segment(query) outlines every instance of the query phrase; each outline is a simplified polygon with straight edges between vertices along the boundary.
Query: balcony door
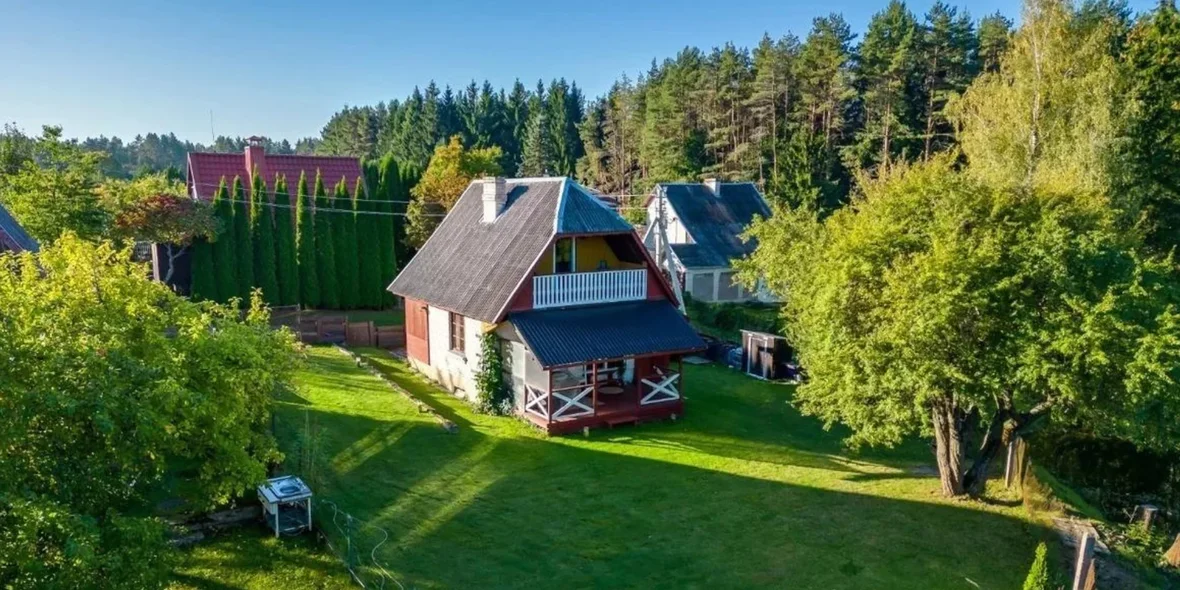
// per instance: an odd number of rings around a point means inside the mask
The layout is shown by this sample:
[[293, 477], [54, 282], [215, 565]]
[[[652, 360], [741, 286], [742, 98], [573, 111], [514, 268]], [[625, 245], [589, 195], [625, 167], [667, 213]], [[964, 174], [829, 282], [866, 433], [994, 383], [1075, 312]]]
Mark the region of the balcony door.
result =
[[553, 258], [554, 262], [553, 274], [566, 274], [576, 272], [576, 243], [575, 238], [559, 238], [554, 244]]

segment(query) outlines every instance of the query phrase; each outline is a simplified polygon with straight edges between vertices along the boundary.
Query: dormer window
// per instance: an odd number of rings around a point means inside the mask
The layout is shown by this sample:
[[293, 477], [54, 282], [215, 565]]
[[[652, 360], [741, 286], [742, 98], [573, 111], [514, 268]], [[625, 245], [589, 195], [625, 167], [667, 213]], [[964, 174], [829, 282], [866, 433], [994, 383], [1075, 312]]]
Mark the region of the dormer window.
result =
[[563, 274], [575, 272], [574, 262], [576, 255], [575, 243], [574, 238], [559, 238], [554, 245], [554, 274]]

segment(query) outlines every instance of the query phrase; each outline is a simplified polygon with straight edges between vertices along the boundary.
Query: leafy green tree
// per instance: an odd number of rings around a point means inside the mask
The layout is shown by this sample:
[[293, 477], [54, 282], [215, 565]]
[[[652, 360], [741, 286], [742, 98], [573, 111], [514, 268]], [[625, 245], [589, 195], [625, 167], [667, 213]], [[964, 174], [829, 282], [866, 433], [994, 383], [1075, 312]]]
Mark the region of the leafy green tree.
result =
[[319, 281], [316, 239], [317, 235], [313, 210], [312, 196], [308, 189], [307, 172], [301, 172], [297, 192], [295, 209], [297, 230], [296, 237], [299, 286], [299, 301], [304, 307], [319, 308], [322, 300]]
[[16, 172], [0, 181], [0, 201], [22, 225], [30, 235], [43, 244], [48, 244], [67, 230], [85, 238], [97, 238], [104, 234], [110, 221], [110, 215], [101, 205], [98, 193], [100, 154], [84, 150], [75, 143], [63, 140], [61, 127], [44, 126], [42, 135], [31, 145], [32, 157], [23, 160]]
[[321, 172], [317, 171], [314, 193], [315, 199], [314, 231], [315, 235], [315, 257], [316, 275], [319, 279], [320, 307], [333, 310], [340, 309], [340, 287], [336, 267], [336, 243], [334, 238], [336, 221], [334, 209], [331, 198], [327, 195]]
[[181, 463], [197, 473], [178, 489], [195, 510], [206, 510], [251, 491], [280, 454], [269, 430], [272, 399], [291, 389], [298, 349], [291, 332], [271, 330], [260, 298], [253, 298], [245, 321], [230, 307], [189, 301], [144, 274], [142, 264], [131, 261], [131, 250], [81, 240], [68, 233], [36, 255], [0, 255], [0, 324], [6, 327], [0, 342], [0, 379], [5, 391], [0, 398], [0, 486], [0, 584], [11, 587], [92, 587], [97, 579], [110, 588], [159, 587], [169, 573], [163, 523], [149, 516], [154, 498], [165, 491], [170, 468]]
[[293, 305], [299, 303], [299, 284], [296, 239], [295, 213], [288, 190], [286, 178], [276, 175], [274, 200], [276, 273], [278, 285], [278, 304], [283, 305]]
[[1129, 189], [1140, 193], [1144, 202], [1149, 244], [1163, 252], [1180, 246], [1180, 113], [1176, 107], [1176, 97], [1180, 96], [1180, 16], [1173, 2], [1161, 2], [1157, 8], [1137, 24], [1130, 37], [1125, 58], [1129, 85], [1134, 107], [1125, 131]]
[[242, 181], [240, 177], [235, 177], [232, 190], [232, 197], [234, 214], [232, 228], [234, 253], [237, 259], [235, 267], [238, 281], [236, 295], [244, 306], [249, 300], [250, 294], [256, 284], [254, 273], [254, 246], [250, 230], [253, 205], [245, 195]]
[[497, 147], [467, 150], [463, 148], [459, 136], [454, 136], [447, 144], [437, 147], [427, 169], [411, 191], [413, 199], [407, 210], [407, 241], [416, 247], [420, 247], [434, 230], [441, 218], [454, 204], [473, 179], [484, 176], [493, 176], [502, 173], [499, 165], [501, 150]]
[[280, 303], [280, 297], [277, 271], [274, 208], [266, 190], [266, 184], [256, 166], [253, 175], [251, 194], [251, 237], [254, 247], [254, 273], [257, 285], [262, 292], [264, 300], [271, 305]]
[[231, 298], [239, 296], [238, 261], [235, 243], [236, 235], [234, 231], [234, 207], [228, 191], [226, 178], [222, 177], [218, 188], [212, 200], [215, 217], [221, 230], [220, 235], [213, 241], [213, 263], [216, 289], [210, 292], [210, 298], [219, 302], [228, 302]]
[[[863, 185], [864, 196], [820, 222], [812, 211], [779, 208], [770, 220], [756, 222], [748, 234], [760, 242], [756, 253], [740, 267], [748, 285], [762, 279], [785, 303], [782, 317], [809, 379], [795, 394], [801, 409], [830, 425], [840, 421], [852, 428], [851, 443], [892, 445], [913, 434], [932, 435], [944, 494], [982, 494], [992, 459], [1012, 436], [1029, 437], [1052, 414], [1052, 427], [1130, 441], [1147, 448], [1174, 448], [1180, 438], [1180, 391], [1174, 386], [1180, 374], [1180, 278], [1170, 261], [1142, 256], [1136, 234], [1120, 230], [1109, 202], [1086, 191], [1067, 193], [983, 183], [974, 174], [954, 172], [948, 157], [911, 169], [899, 169]], [[967, 463], [966, 429], [973, 423], [982, 424], [980, 442]]]
[[356, 238], [356, 202], [350, 197], [346, 180], [342, 178], [335, 187], [332, 207], [338, 211], [334, 215], [333, 227], [335, 242], [336, 267], [338, 276], [340, 306], [344, 309], [354, 309], [358, 306], [359, 278]]
[[1113, 30], [1104, 26], [1076, 28], [1074, 10], [1063, 0], [1031, 0], [1026, 4], [1023, 24], [1013, 37], [1010, 51], [1003, 57], [998, 71], [981, 75], [954, 106], [952, 117], [960, 128], [960, 141], [971, 170], [989, 182], [1068, 191], [1076, 189], [1105, 192], [1111, 183], [1112, 152], [1117, 133], [1118, 97], [1114, 91], [1119, 85], [1118, 65], [1109, 52]]
[[[218, 234], [219, 224], [210, 205], [182, 195], [162, 193], [138, 201], [128, 206], [115, 217], [112, 232], [113, 237], [133, 242], [139, 240], [155, 244], [162, 254], [160, 264], [163, 269], [162, 282], [171, 285], [178, 259], [182, 256], [197, 239], [203, 240], [205, 253], [211, 255], [210, 243], [204, 241]], [[205, 293], [210, 293], [213, 270], [207, 260], [202, 262], [205, 266], [199, 270], [210, 282], [201, 286]]]

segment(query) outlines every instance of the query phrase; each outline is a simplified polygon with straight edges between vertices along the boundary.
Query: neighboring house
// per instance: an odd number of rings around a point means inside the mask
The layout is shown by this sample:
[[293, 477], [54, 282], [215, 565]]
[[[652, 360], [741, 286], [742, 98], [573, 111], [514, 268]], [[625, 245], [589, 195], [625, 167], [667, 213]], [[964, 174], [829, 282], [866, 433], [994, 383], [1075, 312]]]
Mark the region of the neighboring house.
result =
[[515, 411], [550, 433], [570, 432], [583, 428], [682, 414], [680, 356], [703, 349], [705, 344], [678, 311], [671, 288], [628, 223], [580, 185], [566, 178], [511, 179], [487, 178], [472, 182], [425, 244], [388, 288], [405, 300], [408, 360], [415, 368], [462, 397], [474, 399], [483, 335], [493, 331], [504, 362], [506, 383], [512, 391]]
[[[234, 177], [241, 177], [246, 196], [253, 181], [253, 172], [256, 168], [269, 190], [273, 190], [276, 174], [285, 176], [293, 204], [301, 173], [306, 173], [310, 190], [314, 189], [314, 182], [317, 172], [322, 173], [324, 182], [330, 195], [334, 185], [344, 177], [351, 193], [357, 179], [363, 177], [361, 162], [355, 157], [265, 154], [259, 137], [251, 137], [243, 153], [189, 152], [187, 160], [188, 169], [186, 187], [191, 197], [203, 201], [211, 201], [223, 177], [231, 191]], [[183, 293], [189, 292], [191, 280], [190, 260], [187, 251], [175, 259], [176, 268], [169, 283]], [[153, 276], [158, 280], [168, 275], [168, 257], [161, 245], [152, 249]]]
[[757, 245], [752, 241], [746, 242], [741, 236], [756, 216], [769, 217], [771, 213], [768, 205], [753, 183], [723, 183], [710, 179], [702, 183], [662, 183], [655, 188], [647, 203], [648, 226], [643, 243], [654, 253], [659, 248], [658, 224], [662, 193], [665, 224], [671, 262], [685, 291], [695, 299], [709, 302], [773, 300], [764, 290], [751, 291], [735, 283], [735, 274], [732, 263], [751, 254]]
[[30, 236], [9, 212], [0, 203], [0, 253], [7, 252], [39, 252], [39, 243]]

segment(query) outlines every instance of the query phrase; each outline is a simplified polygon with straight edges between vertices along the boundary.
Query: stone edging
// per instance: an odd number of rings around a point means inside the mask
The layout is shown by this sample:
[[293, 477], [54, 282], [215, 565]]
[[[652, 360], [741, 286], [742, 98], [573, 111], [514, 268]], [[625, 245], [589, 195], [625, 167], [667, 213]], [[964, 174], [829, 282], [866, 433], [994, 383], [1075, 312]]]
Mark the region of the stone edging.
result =
[[366, 359], [344, 347], [338, 344], [333, 344], [334, 348], [353, 359], [357, 366], [366, 370], [372, 375], [379, 379], [392, 389], [406, 398], [417, 407], [419, 412], [430, 414], [447, 432], [454, 433], [458, 431], [457, 425], [441, 416], [438, 412], [413, 395], [407, 390], [396, 383], [375, 367]]

